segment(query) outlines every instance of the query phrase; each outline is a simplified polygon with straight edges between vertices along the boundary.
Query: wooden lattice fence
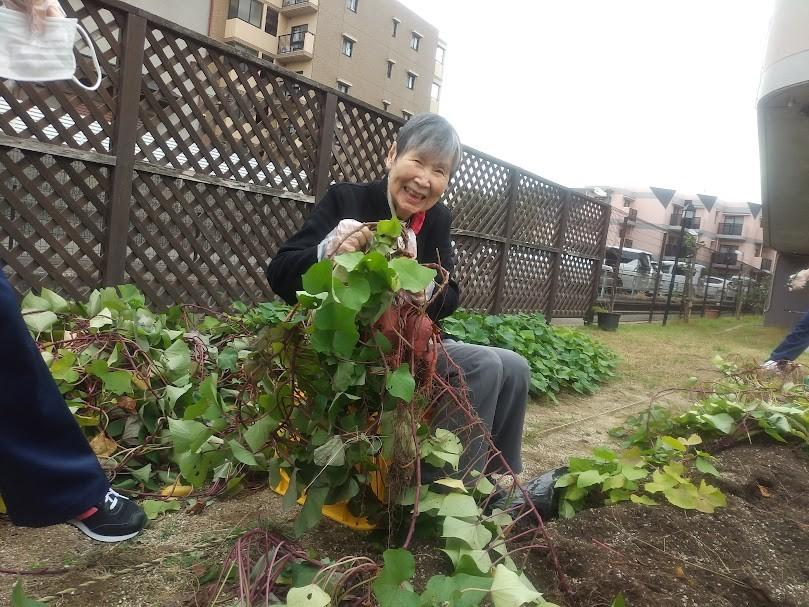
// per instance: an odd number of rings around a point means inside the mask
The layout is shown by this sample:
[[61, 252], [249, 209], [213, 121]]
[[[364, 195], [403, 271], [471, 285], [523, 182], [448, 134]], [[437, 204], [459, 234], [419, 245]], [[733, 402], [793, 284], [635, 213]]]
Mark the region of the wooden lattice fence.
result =
[[[115, 0], [70, 0], [65, 7], [94, 37], [105, 78], [98, 92], [88, 93], [67, 82], [40, 84], [0, 81], [0, 258], [7, 266], [5, 271], [20, 292], [45, 287], [78, 299], [95, 287], [128, 282], [136, 284], [156, 306], [184, 302], [223, 308], [236, 299], [256, 303], [273, 297], [263, 271], [278, 246], [299, 227], [315, 200], [335, 181], [367, 181], [383, 176], [384, 157], [403, 120], [340, 93]], [[580, 316], [594, 299], [609, 222], [609, 207], [468, 147], [444, 198], [454, 214], [454, 245], [464, 307], [494, 311], [542, 311], [549, 316]], [[93, 65], [79, 52], [79, 72], [91, 78]]]

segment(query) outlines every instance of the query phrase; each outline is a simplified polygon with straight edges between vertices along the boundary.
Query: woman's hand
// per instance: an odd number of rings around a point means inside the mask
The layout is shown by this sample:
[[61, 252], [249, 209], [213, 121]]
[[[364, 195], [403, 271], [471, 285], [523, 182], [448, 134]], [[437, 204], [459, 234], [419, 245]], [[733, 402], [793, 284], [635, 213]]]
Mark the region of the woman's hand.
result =
[[324, 239], [321, 243], [320, 248], [323, 252], [321, 258], [329, 258], [340, 254], [364, 250], [372, 240], [373, 234], [369, 228], [360, 222], [353, 219], [345, 219], [340, 221], [337, 225]]

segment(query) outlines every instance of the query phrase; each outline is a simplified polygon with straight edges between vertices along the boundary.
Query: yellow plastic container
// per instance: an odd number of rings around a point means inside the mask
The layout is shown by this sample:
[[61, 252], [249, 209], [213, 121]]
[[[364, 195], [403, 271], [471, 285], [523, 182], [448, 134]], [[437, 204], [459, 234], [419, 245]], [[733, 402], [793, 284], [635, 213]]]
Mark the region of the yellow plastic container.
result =
[[[376, 529], [376, 525], [370, 523], [366, 517], [356, 517], [349, 511], [347, 502], [338, 502], [340, 503], [323, 505], [322, 514], [326, 517], [340, 524], [359, 531], [370, 531]], [[383, 475], [387, 470], [387, 463], [380, 458], [380, 470], [372, 472], [369, 476], [369, 480], [372, 490], [380, 501], [384, 499], [384, 479]], [[280, 495], [285, 495], [289, 487], [289, 476], [283, 468], [280, 472], [281, 480], [272, 490]], [[304, 505], [306, 498], [305, 494], [297, 499], [297, 504]]]

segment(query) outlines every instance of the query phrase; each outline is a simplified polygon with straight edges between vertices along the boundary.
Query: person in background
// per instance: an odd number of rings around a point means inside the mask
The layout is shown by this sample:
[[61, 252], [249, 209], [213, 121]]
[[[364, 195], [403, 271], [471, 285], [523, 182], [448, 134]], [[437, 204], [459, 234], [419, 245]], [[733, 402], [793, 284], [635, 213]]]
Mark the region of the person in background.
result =
[[[135, 537], [146, 524], [146, 516], [138, 505], [115, 492], [64, 400], [24, 322], [19, 307], [16, 293], [7, 279], [0, 260], [0, 493], [14, 525], [37, 527], [66, 523], [72, 524], [90, 538], [104, 542], [117, 542]], [[53, 40], [54, 32], [69, 29], [70, 23], [56, 0], [31, 1], [5, 0], [4, 6], [0, 6], [0, 79], [36, 80], [38, 76], [69, 75], [62, 69], [48, 72], [47, 65], [51, 55], [66, 57], [66, 48], [37, 44], [40, 39]], [[72, 53], [73, 37], [63, 36]]]
[[[796, 360], [809, 346], [809, 311], [807, 311], [779, 345], [773, 350], [767, 361], [762, 364], [762, 368], [771, 371], [783, 370], [787, 362]], [[804, 288], [809, 280], [809, 267], [791, 276], [789, 286], [790, 291], [798, 290]]]

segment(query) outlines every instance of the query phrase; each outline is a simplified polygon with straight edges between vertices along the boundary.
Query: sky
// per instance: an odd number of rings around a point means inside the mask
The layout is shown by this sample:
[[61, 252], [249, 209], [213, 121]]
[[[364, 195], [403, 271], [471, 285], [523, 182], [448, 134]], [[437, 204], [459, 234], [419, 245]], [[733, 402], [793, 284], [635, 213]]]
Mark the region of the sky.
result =
[[686, 193], [715, 195], [726, 201], [761, 202], [755, 103], [774, 0], [399, 0], [437, 27], [448, 47], [439, 112], [455, 125], [464, 143], [566, 186], [602, 185], [642, 189], [652, 185]]

